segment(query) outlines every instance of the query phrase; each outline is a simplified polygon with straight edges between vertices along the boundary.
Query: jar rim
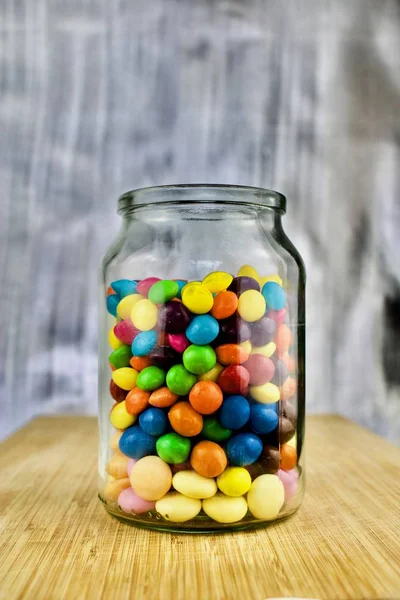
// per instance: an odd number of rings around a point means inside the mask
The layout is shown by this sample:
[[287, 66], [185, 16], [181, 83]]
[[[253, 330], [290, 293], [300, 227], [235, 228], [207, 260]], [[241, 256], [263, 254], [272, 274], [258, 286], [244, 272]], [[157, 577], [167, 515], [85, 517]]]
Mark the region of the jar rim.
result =
[[175, 204], [183, 204], [188, 202], [205, 203], [231, 203], [255, 205], [273, 209], [282, 213], [286, 213], [286, 197], [279, 192], [258, 187], [235, 185], [213, 184], [176, 184], [174, 185], [164, 185], [140, 188], [129, 191], [120, 196], [118, 203], [118, 210], [120, 214], [130, 210], [149, 205], [162, 203]]

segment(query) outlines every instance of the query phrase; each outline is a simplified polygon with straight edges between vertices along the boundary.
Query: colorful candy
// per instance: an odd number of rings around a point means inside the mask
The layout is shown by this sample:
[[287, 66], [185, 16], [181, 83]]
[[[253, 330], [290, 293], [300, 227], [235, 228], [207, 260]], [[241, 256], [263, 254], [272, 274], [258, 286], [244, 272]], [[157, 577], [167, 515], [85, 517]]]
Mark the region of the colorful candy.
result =
[[106, 469], [108, 479], [103, 490], [104, 501], [118, 506], [123, 515], [145, 515], [173, 523], [196, 521], [200, 512], [205, 523], [225, 524], [275, 519], [279, 514], [283, 505], [296, 495], [299, 485], [296, 426], [297, 422], [297, 347], [293, 345], [286, 295], [279, 275], [260, 276], [254, 267], [244, 264], [236, 277], [225, 271], [214, 271], [199, 281], [150, 277], [141, 281], [122, 279], [111, 282], [106, 297], [107, 310], [116, 318], [114, 327], [109, 330], [110, 402], [110, 421], [115, 431], [110, 438]]
[[284, 502], [284, 487], [277, 475], [266, 474], [258, 477], [254, 480], [247, 495], [247, 500], [249, 509], [253, 516], [259, 519], [271, 520], [276, 518]]
[[184, 495], [191, 498], [202, 499], [213, 497], [217, 492], [217, 485], [214, 479], [203, 476], [191, 470], [184, 470], [177, 473], [173, 476], [172, 483], [173, 487], [179, 492]]
[[167, 493], [171, 486], [172, 480], [172, 474], [169, 466], [160, 458], [156, 456], [146, 456], [136, 462], [130, 474], [130, 483], [135, 493], [141, 498], [148, 501], [155, 501], [160, 499]]
[[188, 459], [191, 448], [191, 444], [189, 439], [174, 432], [170, 432], [162, 436], [157, 440], [156, 447], [157, 453], [161, 459], [167, 463], [178, 464], [184, 463]]

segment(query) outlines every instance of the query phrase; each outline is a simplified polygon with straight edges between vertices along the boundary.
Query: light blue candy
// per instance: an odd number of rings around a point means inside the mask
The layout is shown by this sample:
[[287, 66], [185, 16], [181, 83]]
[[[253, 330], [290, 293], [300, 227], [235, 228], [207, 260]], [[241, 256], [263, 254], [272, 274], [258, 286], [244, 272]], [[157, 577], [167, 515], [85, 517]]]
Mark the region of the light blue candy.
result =
[[115, 294], [111, 294], [107, 296], [106, 304], [107, 308], [107, 309], [110, 314], [115, 317], [117, 316], [117, 304], [118, 306], [120, 300], [118, 296]]
[[176, 295], [177, 298], [181, 298], [181, 292], [184, 286], [187, 285], [188, 282], [184, 280], [175, 280], [175, 281], [178, 285], [178, 291]]
[[239, 466], [246, 466], [255, 462], [261, 454], [263, 447], [262, 441], [256, 434], [248, 433], [242, 433], [236, 435], [229, 439], [226, 445], [226, 452], [230, 465]]
[[186, 330], [186, 336], [192, 344], [199, 345], [206, 345], [213, 341], [218, 336], [219, 330], [219, 324], [217, 320], [210, 315], [198, 315], [200, 316], [195, 316]]
[[286, 295], [284, 290], [278, 283], [270, 281], [264, 284], [262, 289], [262, 293], [269, 309], [276, 310], [280, 310], [284, 308], [286, 304]]
[[274, 406], [272, 409], [269, 405], [263, 404], [255, 403], [251, 406], [250, 415], [250, 423], [251, 427], [255, 433], [260, 434], [266, 434], [270, 433], [275, 430], [278, 425], [278, 414]]
[[142, 430], [137, 424], [124, 431], [119, 441], [119, 448], [121, 452], [130, 458], [135, 459], [139, 459], [148, 455], [152, 455], [156, 453], [156, 438]]
[[138, 334], [133, 341], [131, 347], [133, 356], [145, 356], [149, 354], [153, 350], [157, 343], [157, 332], [150, 330], [152, 331], [144, 331]]
[[166, 430], [168, 425], [168, 421], [166, 416], [164, 412], [161, 408], [151, 407], [142, 412], [139, 417], [139, 424], [143, 431], [150, 435], [155, 436], [159, 436], [163, 434]]
[[115, 292], [121, 299], [128, 295], [136, 293], [137, 283], [138, 282], [126, 279], [122, 279], [114, 281], [110, 284], [112, 288]]
[[250, 407], [249, 403], [245, 397], [240, 395], [233, 395], [225, 398], [221, 407], [219, 415], [219, 420], [222, 426], [227, 429], [235, 430], [239, 429], [245, 425], [249, 419], [250, 415]]

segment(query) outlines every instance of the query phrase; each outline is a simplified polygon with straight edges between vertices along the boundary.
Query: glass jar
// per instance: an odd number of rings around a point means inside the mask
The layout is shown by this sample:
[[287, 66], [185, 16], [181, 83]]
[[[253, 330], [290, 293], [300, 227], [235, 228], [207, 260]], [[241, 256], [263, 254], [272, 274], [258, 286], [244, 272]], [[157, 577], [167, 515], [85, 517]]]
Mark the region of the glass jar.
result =
[[147, 188], [125, 193], [119, 200], [119, 212], [123, 218], [121, 233], [106, 254], [102, 264], [99, 396], [100, 452], [99, 461], [99, 496], [109, 513], [135, 525], [178, 532], [206, 532], [254, 528], [291, 515], [301, 504], [304, 486], [303, 449], [305, 403], [305, 271], [301, 257], [282, 230], [281, 219], [287, 205], [284, 195], [260, 188], [217, 185], [180, 185]]

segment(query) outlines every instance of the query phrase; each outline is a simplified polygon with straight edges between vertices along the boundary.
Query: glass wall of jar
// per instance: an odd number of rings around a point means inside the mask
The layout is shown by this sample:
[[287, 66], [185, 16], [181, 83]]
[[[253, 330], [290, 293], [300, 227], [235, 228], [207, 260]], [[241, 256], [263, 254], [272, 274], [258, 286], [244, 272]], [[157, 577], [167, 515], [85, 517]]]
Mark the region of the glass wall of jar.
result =
[[147, 188], [124, 194], [119, 201], [119, 212], [123, 218], [120, 234], [103, 259], [100, 292], [99, 425], [100, 429], [99, 496], [109, 513], [137, 525], [166, 530], [196, 532], [253, 528], [292, 514], [301, 504], [304, 486], [303, 446], [305, 402], [305, 272], [301, 257], [283, 231], [281, 221], [287, 202], [282, 194], [258, 188], [229, 186], [190, 185]]

